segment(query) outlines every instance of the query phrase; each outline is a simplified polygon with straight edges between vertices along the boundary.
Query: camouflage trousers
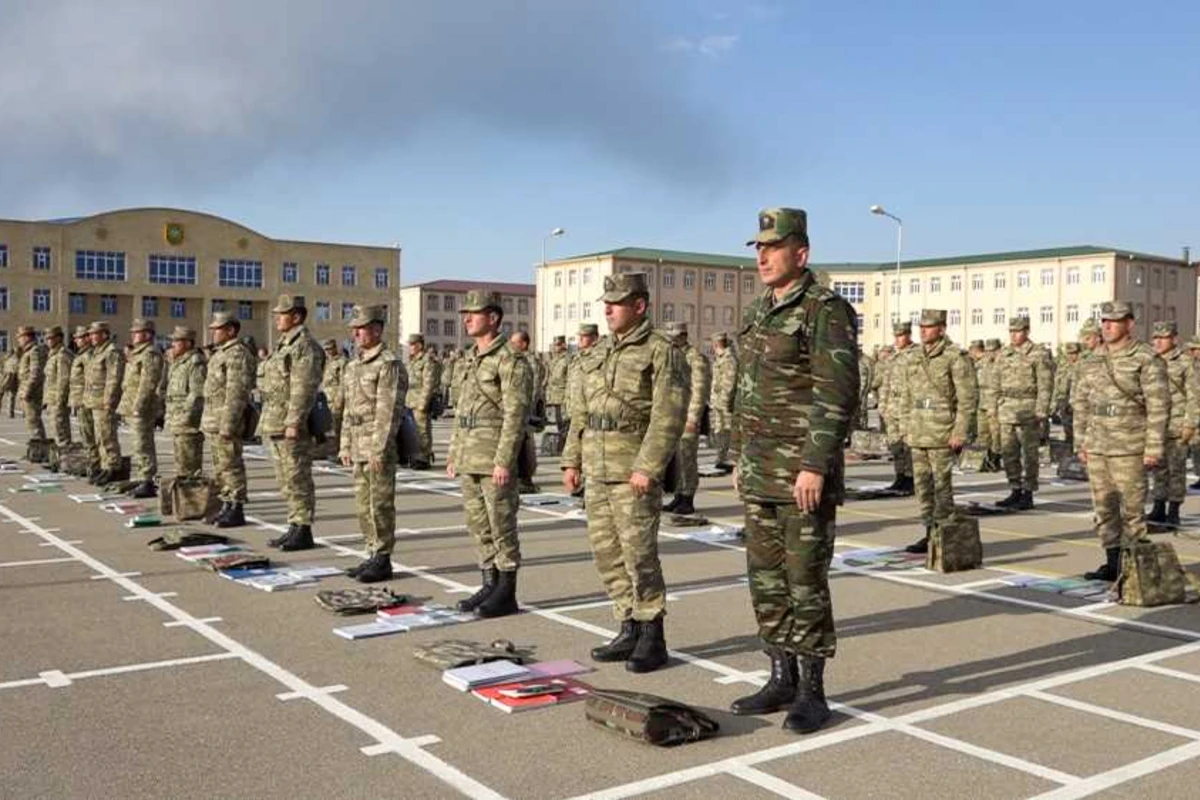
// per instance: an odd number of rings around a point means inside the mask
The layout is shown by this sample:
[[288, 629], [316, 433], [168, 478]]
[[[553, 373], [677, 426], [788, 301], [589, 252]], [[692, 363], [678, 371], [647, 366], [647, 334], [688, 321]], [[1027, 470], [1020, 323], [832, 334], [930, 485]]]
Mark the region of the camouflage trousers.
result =
[[340, 446], [344, 415], [344, 409], [331, 410], [331, 416], [332, 418], [331, 427], [325, 438], [326, 451], [330, 454], [330, 457], [336, 460], [337, 456], [340, 451]]
[[76, 409], [77, 420], [80, 437], [82, 440], [90, 470], [99, 469], [101, 464], [100, 453], [94, 425], [94, 419], [90, 410], [81, 407]]
[[132, 470], [131, 479], [152, 480], [158, 475], [158, 467], [156, 445], [154, 436], [155, 424], [155, 416], [132, 416], [128, 418], [133, 436]]
[[1142, 454], [1111, 456], [1088, 453], [1087, 472], [1093, 500], [1095, 530], [1105, 548], [1119, 547], [1145, 538], [1147, 531], [1144, 506], [1147, 490], [1146, 474]]
[[952, 517], [954, 513], [954, 502], [952, 484], [952, 467], [956, 456], [948, 446], [944, 448], [911, 448], [915, 493], [921, 512], [921, 518], [924, 525], [929, 528], [936, 522], [942, 522]]
[[1021, 423], [1000, 425], [1003, 434], [1001, 451], [1005, 473], [1010, 488], [1033, 492], [1038, 491], [1039, 465], [1039, 448], [1041, 431], [1039, 423], [1032, 421]]
[[101, 468], [105, 470], [118, 470], [121, 465], [121, 454], [120, 445], [117, 433], [116, 413], [108, 409], [92, 409], [88, 411], [91, 416], [100, 456]]
[[54, 439], [61, 451], [65, 450], [72, 442], [70, 419], [70, 412], [65, 402], [52, 405], [47, 408]]
[[676, 456], [679, 473], [676, 493], [691, 496], [695, 495], [699, 485], [698, 464], [699, 434], [684, 432], [681, 437], [677, 446]]
[[178, 433], [173, 435], [173, 452], [176, 476], [192, 478], [202, 475], [203, 462], [204, 434], [198, 432]]
[[1001, 426], [994, 412], [980, 411], [980, 424], [981, 428], [980, 443], [985, 446], [988, 451], [999, 454], [1002, 448]]
[[3, 405], [4, 396], [7, 395], [8, 414], [9, 418], [15, 418], [16, 391], [6, 392], [0, 395], [0, 406]]
[[836, 636], [828, 577], [834, 547], [836, 506], [827, 494], [816, 514], [801, 512], [794, 503], [760, 503], [747, 500], [745, 506], [747, 568], [751, 599], [761, 639], [768, 645], [802, 656], [832, 658], [836, 651]]
[[22, 404], [28, 433], [31, 439], [46, 439], [46, 433], [42, 417], [42, 404], [23, 400]]
[[227, 439], [219, 435], [213, 435], [210, 444], [211, 456], [214, 469], [214, 481], [218, 489], [220, 498], [223, 502], [244, 503], [247, 498], [247, 483], [242, 441], [240, 436], [236, 435]]
[[490, 475], [465, 474], [460, 477], [468, 531], [475, 541], [480, 569], [494, 568], [504, 572], [516, 571], [520, 567], [521, 557], [517, 525], [517, 514], [520, 504], [517, 481], [515, 474], [504, 487], [496, 487]]
[[[889, 442], [888, 450], [891, 454], [894, 473], [896, 478], [905, 478], [913, 476], [913, 459], [911, 450], [900, 438]], [[889, 434], [889, 439], [893, 438]]]
[[313, 450], [313, 438], [301, 427], [298, 439], [290, 440], [282, 436], [270, 436], [270, 445], [276, 479], [288, 507], [287, 523], [298, 525], [311, 525], [314, 519], [315, 505], [315, 491], [312, 472]]
[[1187, 461], [1188, 449], [1178, 437], [1169, 436], [1165, 439], [1163, 457], [1158, 467], [1151, 472], [1152, 497], [1153, 501], [1183, 502], [1187, 493]]
[[566, 432], [569, 427], [569, 418], [564, 415], [564, 406], [560, 404], [546, 404], [546, 416], [547, 424], [554, 424], [555, 430], [565, 435]]
[[1070, 452], [1074, 452], [1074, 438], [1073, 411], [1070, 406], [1066, 406], [1060, 412], [1060, 417], [1066, 446]]
[[421, 450], [420, 459], [429, 464], [434, 464], [432, 437], [432, 421], [428, 409], [413, 409], [413, 415], [417, 430], [417, 434]]
[[658, 552], [658, 532], [661, 514], [662, 488], [656, 482], [644, 496], [636, 496], [628, 483], [609, 483], [590, 481], [587, 490], [587, 529], [595, 566], [609, 598], [613, 603], [614, 617], [618, 620], [650, 621], [665, 613], [666, 589]]
[[390, 447], [385, 450], [381, 470], [372, 470], [369, 463], [357, 462], [353, 464], [353, 473], [359, 526], [366, 542], [368, 555], [379, 553], [392, 554], [395, 541], [396, 516], [395, 503], [396, 471], [396, 455]]
[[710, 422], [711, 426], [711, 432], [708, 438], [711, 446], [716, 449], [716, 464], [728, 464], [732, 425], [732, 413], [713, 408], [711, 412]]

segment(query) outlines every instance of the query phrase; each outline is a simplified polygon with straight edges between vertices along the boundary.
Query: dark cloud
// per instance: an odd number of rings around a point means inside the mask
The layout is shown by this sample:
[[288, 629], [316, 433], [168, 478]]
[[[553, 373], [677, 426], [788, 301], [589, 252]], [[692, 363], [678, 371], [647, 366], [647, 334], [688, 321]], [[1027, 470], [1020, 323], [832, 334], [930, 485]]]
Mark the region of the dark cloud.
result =
[[686, 100], [689, 64], [662, 48], [669, 35], [641, 3], [570, 0], [472, 0], [456, 3], [331, 0], [154, 0], [42, 0], [37, 3], [2, 0], [0, 103], [6, 114], [0, 129], [0, 191], [10, 198], [63, 188], [78, 190], [106, 185], [204, 189], [236, 180], [268, 159], [315, 158], [404, 146], [407, 136], [450, 119], [470, 117], [488, 128], [542, 142], [566, 139], [675, 183], [693, 184], [717, 181], [725, 174], [725, 133], [713, 123], [713, 112]]

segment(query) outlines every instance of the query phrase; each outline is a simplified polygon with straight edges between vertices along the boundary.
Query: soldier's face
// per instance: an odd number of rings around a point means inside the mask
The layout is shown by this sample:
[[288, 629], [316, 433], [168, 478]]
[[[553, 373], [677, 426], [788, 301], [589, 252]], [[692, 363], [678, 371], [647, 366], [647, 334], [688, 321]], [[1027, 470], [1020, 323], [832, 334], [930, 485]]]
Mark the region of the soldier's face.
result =
[[944, 330], [943, 326], [920, 326], [920, 337], [923, 344], [932, 344], [938, 341], [941, 337]]
[[553, 347], [555, 353], [560, 353], [566, 350], [566, 343], [561, 341], [555, 341]]
[[364, 350], [373, 348], [380, 342], [382, 334], [382, 327], [375, 323], [353, 328], [353, 335], [356, 346], [360, 349]]
[[212, 329], [212, 337], [214, 344], [219, 345], [223, 344], [233, 338], [234, 334], [231, 326], [223, 326], [221, 327]]
[[149, 341], [153, 334], [148, 331], [136, 331], [131, 333], [131, 341], [135, 344], [140, 344]]
[[188, 340], [184, 340], [173, 340], [171, 344], [170, 350], [173, 356], [177, 358], [181, 356], [189, 350], [192, 349], [192, 342]]
[[1153, 344], [1155, 352], [1161, 355], [1170, 351], [1174, 346], [1174, 340], [1170, 337], [1155, 337], [1153, 340]]
[[1028, 332], [1025, 330], [1017, 330], [1015, 331], [1010, 331], [1010, 343], [1014, 346], [1019, 346], [1024, 344], [1028, 339]]
[[761, 281], [767, 286], [774, 289], [784, 287], [799, 279], [808, 263], [809, 249], [800, 244], [794, 238], [790, 237], [782, 241], [770, 244], [756, 243], [758, 273]]
[[1101, 323], [1102, 332], [1104, 340], [1107, 344], [1114, 344], [1121, 343], [1130, 336], [1134, 322], [1132, 319], [1122, 319], [1120, 320], [1103, 320]]
[[89, 334], [89, 338], [92, 346], [95, 347], [107, 340], [107, 333], [100, 331], [94, 331]]
[[598, 337], [588, 334], [583, 334], [579, 336], [579, 345], [581, 349], [590, 349], [595, 343]]
[[897, 350], [907, 348], [911, 343], [911, 335], [907, 333], [894, 336], [894, 345]]
[[1083, 344], [1090, 350], [1095, 350], [1099, 345], [1101, 340], [1099, 334], [1091, 333], [1083, 337]]
[[299, 325], [299, 315], [291, 312], [286, 313], [275, 313], [275, 329], [280, 332], [286, 332]]
[[494, 331], [498, 326], [491, 323], [495, 315], [490, 312], [484, 311], [462, 312], [463, 326], [467, 336], [474, 338], [484, 336]]
[[610, 332], [620, 335], [627, 332], [637, 325], [644, 316], [647, 308], [647, 301], [641, 297], [633, 297], [619, 303], [605, 303], [605, 318]]

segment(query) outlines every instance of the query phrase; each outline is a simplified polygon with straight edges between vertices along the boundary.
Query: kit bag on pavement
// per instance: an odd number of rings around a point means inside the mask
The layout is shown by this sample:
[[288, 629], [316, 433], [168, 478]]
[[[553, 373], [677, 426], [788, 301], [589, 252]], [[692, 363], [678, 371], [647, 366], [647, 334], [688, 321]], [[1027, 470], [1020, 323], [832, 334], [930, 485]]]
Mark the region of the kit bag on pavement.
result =
[[1121, 549], [1121, 574], [1116, 587], [1121, 604], [1148, 607], [1186, 603], [1188, 580], [1173, 546], [1167, 542], [1138, 541]]
[[163, 482], [160, 493], [160, 511], [162, 515], [173, 515], [177, 521], [203, 520], [214, 519], [221, 505], [217, 490], [209, 478], [201, 477], [172, 477]]
[[673, 700], [645, 693], [596, 689], [585, 701], [585, 714], [587, 719], [610, 730], [645, 743], [661, 746], [671, 746], [711, 738], [719, 732], [718, 723], [698, 710]]
[[40, 438], [32, 438], [28, 440], [25, 460], [31, 463], [44, 464], [49, 460], [51, 440]]
[[982, 566], [982, 544], [979, 531], [979, 524], [977, 518], [955, 514], [949, 518], [935, 523], [931, 532], [927, 551], [926, 568], [944, 573], [975, 569]]

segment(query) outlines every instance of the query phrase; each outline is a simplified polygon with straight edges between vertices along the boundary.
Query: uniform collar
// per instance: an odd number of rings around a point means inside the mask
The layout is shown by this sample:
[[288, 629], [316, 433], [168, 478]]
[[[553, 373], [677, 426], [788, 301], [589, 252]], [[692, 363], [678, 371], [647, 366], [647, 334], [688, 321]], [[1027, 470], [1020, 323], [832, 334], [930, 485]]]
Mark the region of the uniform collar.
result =
[[615, 335], [612, 338], [615, 347], [620, 348], [632, 343], [636, 343], [641, 341], [648, 337], [653, 327], [653, 323], [647, 315], [634, 328], [618, 339]]
[[507, 344], [507, 338], [498, 333], [487, 346], [482, 351], [476, 343], [475, 347], [477, 357], [483, 357], [492, 354]]
[[290, 344], [305, 331], [305, 327], [302, 323], [284, 333], [280, 337], [281, 343], [286, 344]]
[[371, 361], [381, 354], [385, 347], [385, 343], [381, 340], [378, 344], [371, 348], [360, 351], [358, 355], [359, 361], [365, 363]]
[[813, 273], [806, 267], [801, 277], [782, 297], [776, 300], [774, 294], [774, 290], [768, 287], [763, 295], [763, 307], [769, 311], [792, 305], [798, 301], [815, 281]]
[[131, 350], [131, 355], [139, 354], [148, 348], [152, 344], [148, 341], [133, 346]]

